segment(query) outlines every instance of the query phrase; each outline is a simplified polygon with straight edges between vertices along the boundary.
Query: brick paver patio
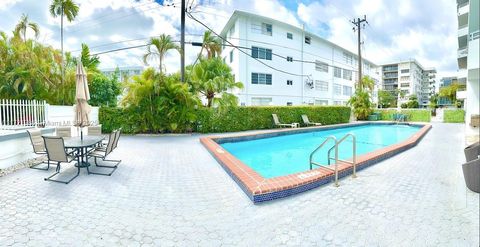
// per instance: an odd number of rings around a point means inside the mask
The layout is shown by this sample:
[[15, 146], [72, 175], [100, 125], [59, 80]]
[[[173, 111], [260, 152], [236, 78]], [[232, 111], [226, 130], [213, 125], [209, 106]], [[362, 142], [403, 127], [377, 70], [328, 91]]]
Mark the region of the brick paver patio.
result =
[[338, 188], [331, 184], [294, 196], [255, 206], [198, 141], [199, 136], [123, 136], [113, 157], [124, 160], [112, 177], [86, 175], [86, 171], [69, 185], [46, 182], [42, 179], [52, 172], [24, 169], [0, 178], [0, 246], [87, 246], [91, 245], [118, 246], [221, 246], [278, 246], [283, 244], [310, 246], [479, 246], [479, 195], [465, 188], [462, 171], [464, 139], [464, 125], [435, 123], [432, 129], [416, 147], [359, 172], [357, 179], [348, 178], [341, 180]]

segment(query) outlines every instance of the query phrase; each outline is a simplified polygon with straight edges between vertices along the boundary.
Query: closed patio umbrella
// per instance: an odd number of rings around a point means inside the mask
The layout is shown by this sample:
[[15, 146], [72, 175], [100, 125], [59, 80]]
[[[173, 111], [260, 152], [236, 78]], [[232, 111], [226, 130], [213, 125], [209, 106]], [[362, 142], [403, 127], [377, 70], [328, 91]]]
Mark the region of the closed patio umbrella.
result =
[[89, 88], [88, 89], [87, 75], [80, 59], [77, 60], [76, 75], [76, 94], [75, 101], [76, 99], [75, 114], [74, 125], [81, 128], [81, 137], [83, 140], [83, 133], [82, 128], [90, 124], [89, 118], [89, 114], [91, 109], [87, 101], [90, 99]]

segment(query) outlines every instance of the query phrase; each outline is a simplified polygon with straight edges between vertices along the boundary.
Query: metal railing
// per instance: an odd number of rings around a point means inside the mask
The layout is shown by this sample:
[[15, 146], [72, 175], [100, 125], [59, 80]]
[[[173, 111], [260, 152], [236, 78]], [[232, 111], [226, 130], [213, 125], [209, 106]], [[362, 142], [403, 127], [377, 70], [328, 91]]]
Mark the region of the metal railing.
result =
[[20, 128], [26, 126], [34, 126], [45, 125], [46, 107], [46, 101], [32, 100], [20, 100], [4, 99], [0, 99], [0, 129], [13, 129]]
[[[327, 169], [333, 170], [335, 175], [335, 186], [339, 187], [338, 178], [338, 163], [339, 161], [353, 165], [353, 173], [352, 177], [356, 179], [356, 139], [355, 134], [349, 133], [344, 136], [338, 141], [334, 136], [330, 136], [325, 139], [310, 155], [310, 160], [309, 158], [310, 166], [310, 170], [313, 169], [313, 165], [322, 166]], [[349, 137], [353, 138], [352, 139], [352, 148], [353, 156], [352, 161], [340, 160], [338, 156], [338, 146]], [[334, 141], [334, 145], [329, 149], [327, 154], [328, 162], [328, 167], [314, 161], [313, 160], [313, 155], [325, 145], [330, 139]], [[335, 161], [334, 168], [330, 167], [331, 163], [331, 159]], [[335, 155], [332, 159], [331, 154], [331, 150], [335, 150]]]

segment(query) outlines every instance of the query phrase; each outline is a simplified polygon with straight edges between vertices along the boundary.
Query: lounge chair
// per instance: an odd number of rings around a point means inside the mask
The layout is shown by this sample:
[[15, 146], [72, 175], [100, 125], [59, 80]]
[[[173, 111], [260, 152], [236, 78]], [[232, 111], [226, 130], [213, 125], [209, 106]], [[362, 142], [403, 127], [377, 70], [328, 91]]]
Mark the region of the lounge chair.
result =
[[[45, 148], [44, 141], [42, 138], [42, 135], [40, 130], [26, 130], [29, 135], [32, 147], [35, 154], [43, 156], [46, 156], [47, 153]], [[50, 165], [49, 159], [47, 162], [43, 161], [30, 167], [30, 168], [34, 169], [43, 170], [48, 170]], [[48, 165], [45, 167], [38, 167], [39, 165], [47, 163], [46, 164]]]
[[280, 122], [278, 116], [276, 114], [272, 114], [273, 119], [274, 123], [275, 126], [278, 127], [288, 127], [295, 128], [297, 127], [297, 123], [285, 124]]
[[76, 175], [71, 178], [67, 180], [57, 180], [52, 178], [59, 174], [61, 167], [61, 163], [71, 163], [75, 159], [74, 152], [67, 153], [65, 147], [63, 137], [59, 137], [43, 136], [45, 146], [47, 154], [49, 161], [57, 162], [57, 165], [55, 173], [48, 177], [43, 180], [50, 181], [68, 184], [70, 182], [78, 176], [80, 172], [80, 166], [77, 167], [77, 171]]
[[319, 126], [323, 124], [320, 123], [310, 122], [308, 117], [307, 115], [303, 115], [301, 116], [303, 121], [306, 126]]
[[65, 126], [67, 127], [56, 127], [56, 136], [59, 137], [72, 137], [72, 130], [70, 126]]
[[[97, 167], [108, 168], [113, 169], [108, 173], [104, 173], [88, 171], [89, 173], [93, 174], [110, 176], [116, 169], [121, 161], [122, 160], [107, 160], [106, 158], [114, 149], [117, 145], [120, 136], [120, 132], [121, 131], [117, 130], [109, 134], [108, 142], [106, 146], [107, 147], [98, 147], [96, 148], [92, 151], [87, 154], [87, 159], [92, 157], [94, 158], [94, 162]], [[102, 159], [104, 161], [108, 162], [112, 162], [115, 164], [113, 165], [99, 165], [97, 160], [98, 158]]]

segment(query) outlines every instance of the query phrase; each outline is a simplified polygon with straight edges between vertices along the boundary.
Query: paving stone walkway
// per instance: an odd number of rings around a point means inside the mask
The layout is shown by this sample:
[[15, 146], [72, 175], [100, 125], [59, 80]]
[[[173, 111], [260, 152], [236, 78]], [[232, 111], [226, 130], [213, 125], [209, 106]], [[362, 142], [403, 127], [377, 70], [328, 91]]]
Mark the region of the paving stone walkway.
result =
[[124, 160], [112, 177], [87, 175], [83, 170], [81, 176], [68, 185], [46, 182], [42, 179], [52, 172], [24, 169], [0, 178], [0, 246], [261, 246], [479, 246], [479, 195], [466, 189], [461, 168], [463, 160], [464, 128], [463, 124], [450, 124], [434, 123], [433, 128], [416, 147], [359, 172], [357, 179], [348, 178], [341, 180], [341, 186], [337, 188], [331, 184], [294, 196], [255, 206], [198, 141], [198, 136], [123, 136], [113, 157]]

